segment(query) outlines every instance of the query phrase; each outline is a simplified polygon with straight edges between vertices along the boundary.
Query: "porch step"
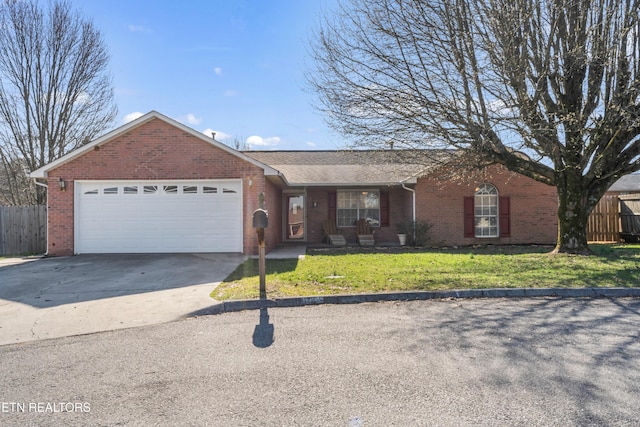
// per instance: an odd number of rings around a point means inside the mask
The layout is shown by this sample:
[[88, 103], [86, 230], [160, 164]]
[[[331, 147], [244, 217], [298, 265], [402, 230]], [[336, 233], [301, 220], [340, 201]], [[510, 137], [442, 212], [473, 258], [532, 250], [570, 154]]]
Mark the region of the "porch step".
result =
[[[285, 245], [279, 246], [270, 251], [266, 255], [266, 259], [304, 259], [306, 251], [306, 245], [296, 244]], [[257, 256], [253, 257], [257, 259]]]

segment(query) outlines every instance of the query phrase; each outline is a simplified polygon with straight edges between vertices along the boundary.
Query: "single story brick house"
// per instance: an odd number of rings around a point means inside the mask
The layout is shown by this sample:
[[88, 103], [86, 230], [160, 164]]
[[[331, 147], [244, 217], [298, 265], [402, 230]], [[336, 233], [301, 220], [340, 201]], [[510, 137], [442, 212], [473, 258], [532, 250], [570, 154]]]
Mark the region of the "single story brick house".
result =
[[222, 252], [257, 253], [257, 234], [252, 223], [252, 214], [259, 206], [259, 194], [264, 194], [264, 207], [269, 213], [269, 225], [265, 233], [267, 250], [287, 242], [319, 243], [324, 240], [323, 225], [332, 222], [351, 244], [356, 242], [355, 221], [366, 217], [373, 226], [376, 243], [398, 243], [396, 223], [418, 219], [432, 224], [430, 235], [433, 245], [514, 244], [554, 244], [557, 233], [557, 196], [554, 188], [496, 166], [455, 174], [459, 178], [451, 179], [451, 167], [445, 164], [453, 152], [425, 150], [413, 152], [413, 158], [401, 150], [322, 151], [237, 151], [160, 113], [153, 111], [30, 173], [32, 178], [48, 186], [48, 255], [55, 256], [88, 253]]

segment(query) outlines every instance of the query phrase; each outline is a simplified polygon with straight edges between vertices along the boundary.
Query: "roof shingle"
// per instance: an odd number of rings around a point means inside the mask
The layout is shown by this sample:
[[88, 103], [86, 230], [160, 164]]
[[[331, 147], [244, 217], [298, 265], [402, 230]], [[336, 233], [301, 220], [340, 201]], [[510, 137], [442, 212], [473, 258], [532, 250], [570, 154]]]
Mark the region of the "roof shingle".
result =
[[425, 174], [434, 168], [447, 162], [452, 156], [453, 151], [445, 150], [341, 150], [337, 151], [243, 151], [244, 154], [281, 172], [285, 177], [290, 185], [302, 185], [309, 186], [332, 185], [342, 186], [349, 185], [396, 185], [414, 182], [416, 178]]
[[640, 173], [634, 173], [622, 177], [612, 185], [609, 189], [609, 191], [630, 192], [640, 192]]

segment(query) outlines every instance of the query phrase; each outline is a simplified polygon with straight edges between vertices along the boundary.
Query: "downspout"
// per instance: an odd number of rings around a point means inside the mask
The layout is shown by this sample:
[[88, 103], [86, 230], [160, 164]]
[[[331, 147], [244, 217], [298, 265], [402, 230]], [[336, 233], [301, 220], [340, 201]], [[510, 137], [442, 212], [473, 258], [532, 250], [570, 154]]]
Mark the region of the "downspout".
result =
[[402, 188], [408, 191], [412, 192], [412, 242], [415, 242], [416, 234], [416, 229], [415, 225], [416, 221], [416, 192], [415, 190], [408, 187], [407, 188], [404, 182], [401, 184]]
[[[48, 256], [48, 252], [49, 244], [48, 246], [49, 235], [48, 224], [49, 226], [48, 217], [48, 213], [47, 211], [46, 230], [46, 250], [44, 256]], [[43, 187], [47, 189], [47, 199], [46, 206], [48, 212], [48, 185], [40, 182], [36, 178], [32, 178], [35, 184], [39, 186]]]
[[[48, 185], [40, 182], [36, 180], [38, 179], [36, 178], [32, 178], [35, 184], [43, 187], [48, 189]], [[48, 195], [48, 192], [47, 193]]]

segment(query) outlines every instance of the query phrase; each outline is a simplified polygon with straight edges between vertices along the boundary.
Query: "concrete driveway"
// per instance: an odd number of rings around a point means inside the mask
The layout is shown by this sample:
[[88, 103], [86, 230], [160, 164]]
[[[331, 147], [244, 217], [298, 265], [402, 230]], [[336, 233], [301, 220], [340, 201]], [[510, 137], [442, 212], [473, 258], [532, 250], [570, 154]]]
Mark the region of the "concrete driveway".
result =
[[168, 322], [202, 310], [215, 303], [208, 294], [246, 258], [240, 254], [120, 254], [116, 255], [81, 255], [72, 257], [44, 258], [17, 263], [13, 260], [0, 261], [0, 345], [21, 342], [82, 334]]

